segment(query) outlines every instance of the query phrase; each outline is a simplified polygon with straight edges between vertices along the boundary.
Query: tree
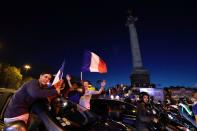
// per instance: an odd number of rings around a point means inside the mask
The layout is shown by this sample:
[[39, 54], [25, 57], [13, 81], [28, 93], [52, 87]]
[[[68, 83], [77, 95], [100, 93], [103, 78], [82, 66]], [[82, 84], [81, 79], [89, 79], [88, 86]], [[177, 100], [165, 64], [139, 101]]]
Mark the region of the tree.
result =
[[4, 86], [2, 87], [9, 88], [18, 89], [20, 87], [22, 80], [22, 74], [20, 73], [20, 69], [16, 68], [18, 67], [12, 66], [8, 66], [4, 68], [3, 68], [1, 77], [2, 83], [0, 83]]
[[4, 65], [3, 63], [0, 63], [0, 87], [4, 86], [3, 85], [3, 79], [4, 75], [3, 71]]

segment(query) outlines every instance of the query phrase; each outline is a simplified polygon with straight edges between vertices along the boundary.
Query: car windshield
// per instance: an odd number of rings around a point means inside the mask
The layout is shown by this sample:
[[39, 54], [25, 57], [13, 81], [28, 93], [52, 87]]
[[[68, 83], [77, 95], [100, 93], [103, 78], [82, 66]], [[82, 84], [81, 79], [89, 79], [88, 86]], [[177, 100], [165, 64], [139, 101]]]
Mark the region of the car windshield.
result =
[[[108, 99], [92, 99], [91, 102], [91, 111], [103, 116], [106, 116], [113, 117], [113, 119], [120, 119], [124, 116], [126, 115], [126, 116], [130, 115], [128, 116], [135, 117], [136, 115], [136, 107], [134, 105], [126, 103], [121, 101]], [[100, 108], [101, 107], [103, 108]]]

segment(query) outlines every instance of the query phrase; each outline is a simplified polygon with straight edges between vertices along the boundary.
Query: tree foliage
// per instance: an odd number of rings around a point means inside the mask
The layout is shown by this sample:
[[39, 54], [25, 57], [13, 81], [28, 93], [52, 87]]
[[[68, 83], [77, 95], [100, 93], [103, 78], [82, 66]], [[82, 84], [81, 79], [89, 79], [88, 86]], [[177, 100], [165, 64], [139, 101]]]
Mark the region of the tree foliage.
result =
[[8, 88], [17, 89], [20, 87], [22, 80], [22, 74], [20, 73], [20, 69], [14, 66], [5, 65], [1, 63], [0, 66], [0, 87]]

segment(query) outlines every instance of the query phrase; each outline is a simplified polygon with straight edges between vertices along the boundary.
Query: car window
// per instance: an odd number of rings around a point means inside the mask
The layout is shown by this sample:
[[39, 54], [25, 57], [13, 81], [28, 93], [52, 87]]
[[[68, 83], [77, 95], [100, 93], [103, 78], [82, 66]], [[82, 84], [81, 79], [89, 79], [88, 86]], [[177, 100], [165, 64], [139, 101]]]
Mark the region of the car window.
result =
[[91, 102], [91, 111], [97, 113], [101, 115], [106, 115], [110, 112], [117, 112], [128, 115], [136, 115], [136, 107], [130, 104], [120, 101], [115, 100], [101, 99], [92, 99]]

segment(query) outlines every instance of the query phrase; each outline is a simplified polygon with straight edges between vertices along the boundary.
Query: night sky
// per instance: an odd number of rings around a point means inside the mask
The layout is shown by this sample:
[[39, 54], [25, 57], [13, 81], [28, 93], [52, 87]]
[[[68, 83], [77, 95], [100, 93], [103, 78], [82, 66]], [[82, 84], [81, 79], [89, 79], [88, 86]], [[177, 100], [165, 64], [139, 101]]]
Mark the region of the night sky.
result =
[[80, 77], [80, 71], [82, 64], [84, 50], [89, 50], [97, 54], [106, 62], [108, 69], [108, 73], [103, 74], [83, 72], [83, 78], [89, 80], [93, 83], [99, 79], [106, 79], [108, 86], [112, 86], [121, 83], [130, 85], [129, 77], [132, 70], [132, 62], [130, 46], [129, 29], [125, 26], [128, 14], [128, 9], [132, 10], [134, 16], [139, 17], [136, 25], [144, 67], [150, 71], [151, 77], [151, 82], [160, 87], [181, 85], [186, 86], [194, 86], [197, 82], [197, 10], [195, 1], [187, 0], [137, 0], [116, 0], [112, 1], [108, 0], [90, 0], [82, 1], [78, 1], [59, 3], [54, 1], [52, 2], [17, 2], [1, 3], [0, 14], [0, 62], [8, 63], [15, 66], [20, 67], [27, 63], [32, 66], [31, 73], [47, 68], [51, 69], [56, 74], [65, 58], [65, 67], [64, 74], [68, 73]]

